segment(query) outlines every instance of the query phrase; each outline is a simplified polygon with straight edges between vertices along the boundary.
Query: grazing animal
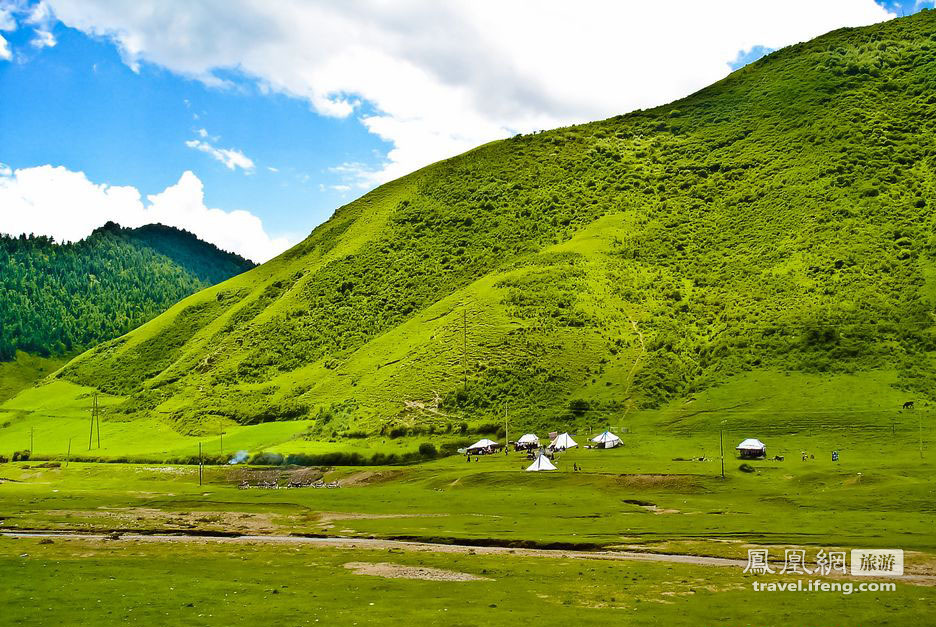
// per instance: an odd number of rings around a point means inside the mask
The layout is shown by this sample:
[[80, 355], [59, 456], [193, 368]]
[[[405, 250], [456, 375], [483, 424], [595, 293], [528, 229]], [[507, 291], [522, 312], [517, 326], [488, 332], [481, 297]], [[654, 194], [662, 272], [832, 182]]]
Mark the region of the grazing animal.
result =
[[915, 408], [914, 407], [914, 402], [912, 401], [908, 401], [903, 404], [902, 409], [906, 410]]

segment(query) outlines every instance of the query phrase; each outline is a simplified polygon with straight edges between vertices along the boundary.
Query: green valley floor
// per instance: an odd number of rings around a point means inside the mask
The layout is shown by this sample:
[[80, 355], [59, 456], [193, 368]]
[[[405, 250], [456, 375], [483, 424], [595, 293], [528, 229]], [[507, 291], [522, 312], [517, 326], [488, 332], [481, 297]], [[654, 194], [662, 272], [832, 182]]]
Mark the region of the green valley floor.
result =
[[[701, 448], [711, 448], [711, 434], [625, 438], [626, 446], [611, 450], [573, 449], [558, 456], [556, 473], [527, 473], [524, 454], [492, 455], [468, 462], [460, 455], [408, 466], [311, 468], [220, 466], [198, 467], [154, 464], [23, 462], [0, 464], [0, 529], [5, 533], [52, 531], [50, 537], [0, 537], [0, 577], [5, 583], [0, 602], [4, 625], [77, 624], [219, 624], [259, 615], [272, 624], [473, 624], [517, 621], [681, 625], [929, 624], [936, 608], [936, 517], [931, 460], [921, 457], [914, 440], [898, 432], [886, 443], [859, 433], [837, 435], [842, 458], [785, 456], [784, 461], [750, 461], [754, 473], [740, 471], [740, 461], [729, 455], [723, 480], [718, 456], [682, 462]], [[749, 548], [767, 549], [774, 570], [780, 572], [786, 550], [804, 550], [811, 569], [817, 552], [861, 548], [900, 548], [906, 552], [907, 572], [891, 591], [785, 593], [753, 590], [753, 583], [796, 581], [789, 575], [752, 575], [744, 572]], [[239, 488], [241, 483], [336, 482], [341, 488]], [[804, 440], [790, 435], [770, 439], [776, 449], [797, 450]], [[869, 578], [840, 577], [827, 580], [856, 585]], [[834, 444], [812, 435], [814, 451]]]

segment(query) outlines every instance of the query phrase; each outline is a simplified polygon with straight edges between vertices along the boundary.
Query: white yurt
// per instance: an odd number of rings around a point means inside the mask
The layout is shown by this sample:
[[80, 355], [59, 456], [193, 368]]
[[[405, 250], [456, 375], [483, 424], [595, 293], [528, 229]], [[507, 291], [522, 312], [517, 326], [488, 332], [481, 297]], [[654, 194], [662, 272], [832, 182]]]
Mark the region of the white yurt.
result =
[[736, 449], [739, 453], [741, 458], [752, 459], [766, 457], [766, 445], [758, 439], [752, 438], [747, 438], [736, 447]]
[[561, 434], [550, 444], [549, 448], [555, 451], [563, 451], [573, 447], [577, 447], [577, 444], [567, 432]]
[[475, 443], [467, 448], [468, 454], [473, 454], [477, 455], [491, 453], [500, 446], [498, 443], [489, 439], [485, 438]]
[[596, 444], [597, 444], [597, 448], [603, 448], [607, 449], [616, 447], [622, 445], [622, 440], [617, 436], [609, 431], [606, 431], [590, 440]]
[[530, 466], [526, 468], [526, 472], [535, 471], [545, 471], [558, 470], [544, 454], [540, 454], [534, 462]]

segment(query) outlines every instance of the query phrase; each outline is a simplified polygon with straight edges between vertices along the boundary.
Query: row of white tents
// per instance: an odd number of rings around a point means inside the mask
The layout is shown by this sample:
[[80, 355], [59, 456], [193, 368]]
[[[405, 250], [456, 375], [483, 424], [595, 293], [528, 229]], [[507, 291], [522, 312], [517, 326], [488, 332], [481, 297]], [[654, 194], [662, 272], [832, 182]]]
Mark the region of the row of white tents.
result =
[[[484, 438], [466, 448], [467, 455], [490, 454], [502, 447], [499, 443], [488, 438]], [[556, 452], [564, 451], [579, 446], [569, 433], [565, 432], [554, 437], [547, 448], [551, 451]], [[591, 439], [596, 448], [613, 448], [621, 445], [622, 441], [618, 436], [608, 431], [604, 432]], [[555, 465], [541, 452], [533, 463], [525, 470], [530, 471], [537, 471], [556, 470]], [[540, 447], [540, 440], [538, 436], [532, 433], [522, 435], [516, 442], [518, 449], [533, 449]]]
[[[745, 439], [737, 448], [742, 457], [753, 458], [766, 456], [766, 447], [759, 439]], [[622, 445], [622, 439], [609, 431], [605, 431], [591, 439], [597, 448], [613, 448]], [[500, 443], [484, 438], [467, 448], [467, 453], [479, 455], [492, 453], [501, 447]], [[579, 446], [567, 432], [558, 435], [553, 439], [548, 447], [550, 451], [559, 452]], [[528, 471], [548, 471], [557, 469], [550, 459], [541, 451], [532, 464], [524, 470]], [[530, 449], [539, 447], [540, 441], [536, 434], [528, 433], [519, 438], [516, 443], [519, 448], [526, 448]]]
[[[612, 448], [622, 445], [621, 438], [609, 431], [605, 431], [591, 439], [597, 448]], [[579, 446], [569, 433], [565, 432], [552, 439], [548, 447], [551, 451], [562, 451]], [[483, 454], [492, 452], [502, 447], [498, 442], [485, 438], [467, 447], [468, 454]], [[538, 448], [541, 444], [538, 436], [532, 433], [527, 433], [520, 437], [516, 442], [519, 448]]]

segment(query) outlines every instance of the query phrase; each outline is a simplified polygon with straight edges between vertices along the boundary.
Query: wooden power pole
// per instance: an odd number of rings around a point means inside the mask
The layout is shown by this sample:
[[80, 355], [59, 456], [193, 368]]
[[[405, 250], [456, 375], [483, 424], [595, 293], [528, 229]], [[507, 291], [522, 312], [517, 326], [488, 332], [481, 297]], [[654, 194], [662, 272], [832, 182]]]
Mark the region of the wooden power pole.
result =
[[463, 311], [463, 364], [464, 386], [467, 391], [468, 385], [467, 355], [467, 311], [465, 308]]
[[508, 405], [505, 400], [505, 447], [509, 445], [509, 437], [508, 416]]
[[95, 415], [95, 407], [93, 404], [92, 408], [90, 426], [88, 451], [90, 451], [92, 447], [94, 427]]
[[723, 480], [725, 477], [724, 457], [723, 438], [723, 431], [724, 430], [720, 429], [720, 447], [721, 469], [721, 476]]
[[97, 439], [97, 446], [99, 450], [101, 448], [100, 433], [100, 410], [98, 404], [98, 395], [95, 391], [94, 396], [94, 412], [96, 421]]
[[203, 482], [203, 472], [202, 449], [202, 444], [203, 443], [199, 442], [199, 486], [202, 486]]
[[922, 419], [919, 413], [918, 415], [919, 443], [919, 450], [921, 459], [925, 458], [924, 457], [923, 446], [923, 440]]

